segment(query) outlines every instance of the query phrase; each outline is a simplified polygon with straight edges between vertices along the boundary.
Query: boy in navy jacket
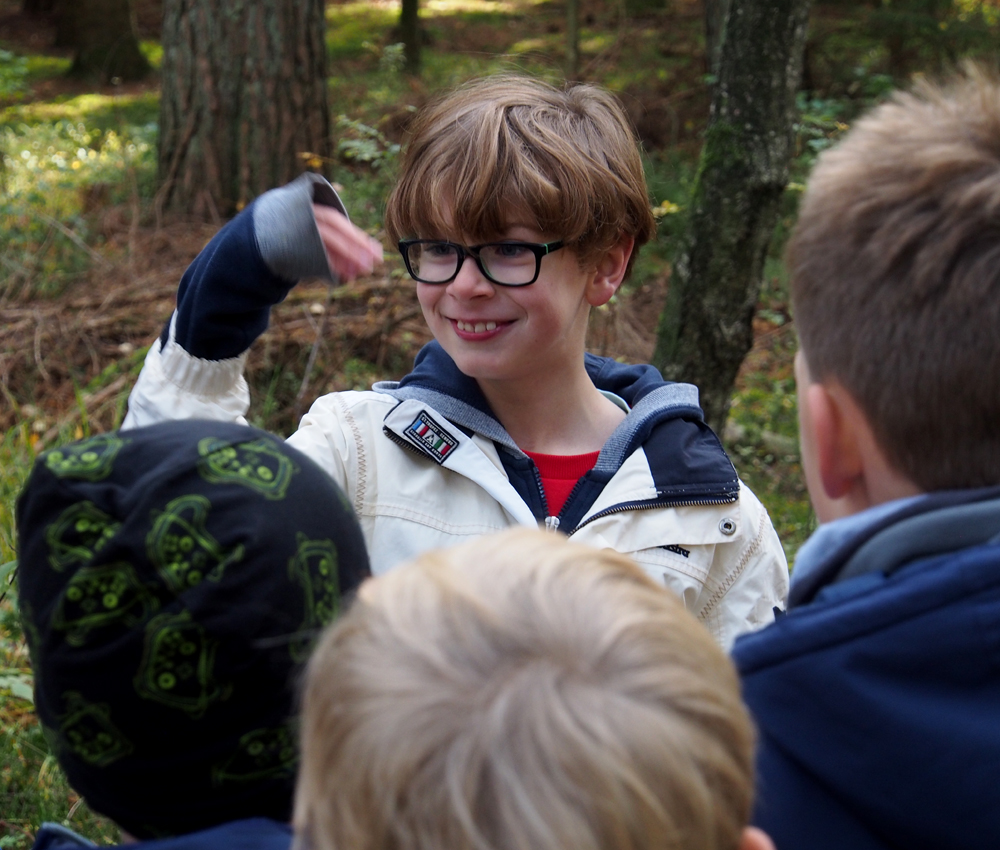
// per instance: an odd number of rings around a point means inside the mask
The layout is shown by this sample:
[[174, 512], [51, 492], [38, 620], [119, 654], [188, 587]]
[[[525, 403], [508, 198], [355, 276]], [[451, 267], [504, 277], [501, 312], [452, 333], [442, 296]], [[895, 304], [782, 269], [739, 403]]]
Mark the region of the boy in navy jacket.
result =
[[1000, 84], [973, 68], [946, 89], [925, 84], [895, 97], [858, 121], [842, 143], [822, 156], [812, 174], [788, 253], [796, 325], [801, 345], [796, 361], [803, 467], [820, 526], [798, 554], [787, 615], [766, 629], [738, 641], [733, 652], [761, 735], [757, 821], [783, 850], [835, 848], [993, 848], [1000, 839], [1000, 722], [1000, 336]]

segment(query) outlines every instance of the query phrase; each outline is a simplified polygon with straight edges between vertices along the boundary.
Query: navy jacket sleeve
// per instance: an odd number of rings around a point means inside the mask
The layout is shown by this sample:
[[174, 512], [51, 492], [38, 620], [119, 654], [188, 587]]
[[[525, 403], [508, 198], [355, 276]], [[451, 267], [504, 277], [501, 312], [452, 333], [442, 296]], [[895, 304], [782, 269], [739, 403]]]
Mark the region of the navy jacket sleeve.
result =
[[[307, 277], [322, 277], [335, 282], [313, 217], [312, 203], [322, 203], [347, 213], [332, 187], [318, 175], [306, 173], [288, 185], [262, 195], [224, 227], [203, 250], [185, 272], [178, 291], [174, 339], [189, 355], [208, 360], [224, 360], [241, 354], [267, 328], [270, 307], [282, 301], [298, 280]], [[169, 324], [160, 340], [165, 344], [169, 333]]]

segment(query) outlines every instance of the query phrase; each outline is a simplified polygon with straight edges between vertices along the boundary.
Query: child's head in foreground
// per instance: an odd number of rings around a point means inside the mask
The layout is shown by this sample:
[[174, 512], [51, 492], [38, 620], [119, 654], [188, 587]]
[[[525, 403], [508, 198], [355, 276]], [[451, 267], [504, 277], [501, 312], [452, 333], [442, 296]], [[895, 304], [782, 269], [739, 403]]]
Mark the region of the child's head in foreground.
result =
[[800, 342], [798, 373], [804, 467], [820, 520], [834, 518], [895, 497], [936, 490], [981, 487], [1000, 483], [1000, 131], [1000, 84], [984, 71], [973, 69], [944, 87], [920, 82], [911, 93], [900, 93], [859, 120], [840, 144], [822, 155], [811, 176], [788, 252], [795, 320]]
[[41, 454], [17, 504], [19, 605], [35, 676], [35, 707], [52, 748], [73, 787], [91, 806], [137, 838], [177, 835], [239, 819], [261, 816], [289, 820], [296, 765], [295, 684], [317, 631], [335, 617], [342, 600], [369, 572], [361, 530], [342, 494], [322, 469], [279, 439], [260, 431], [235, 424], [186, 420], [94, 437]]
[[587, 267], [624, 239], [634, 241], [629, 270], [637, 249], [651, 238], [654, 228], [638, 143], [622, 106], [611, 93], [590, 84], [561, 89], [527, 76], [502, 75], [471, 82], [425, 107], [415, 118], [402, 164], [401, 177], [387, 202], [386, 231], [391, 242], [409, 238], [446, 239], [470, 245], [503, 240], [511, 227], [519, 225], [562, 241], [575, 252], [581, 265]]
[[511, 530], [447, 550], [431, 552], [363, 586], [352, 608], [318, 645], [308, 668], [302, 713], [303, 757], [296, 794], [295, 827], [310, 850], [442, 850], [560, 848], [615, 850], [768, 847], [768, 838], [757, 830], [744, 830], [751, 806], [753, 733], [732, 665], [707, 632], [671, 593], [655, 585], [625, 556], [572, 543], [545, 531]]

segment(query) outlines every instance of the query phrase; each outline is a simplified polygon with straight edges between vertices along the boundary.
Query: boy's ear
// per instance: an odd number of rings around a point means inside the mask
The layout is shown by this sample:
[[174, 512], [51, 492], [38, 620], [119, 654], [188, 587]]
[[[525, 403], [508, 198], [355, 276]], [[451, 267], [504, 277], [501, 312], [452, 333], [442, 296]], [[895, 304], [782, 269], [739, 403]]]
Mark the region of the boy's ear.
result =
[[812, 383], [806, 389], [804, 402], [807, 406], [813, 430], [815, 457], [819, 477], [825, 496], [832, 500], [837, 500], [849, 494], [864, 471], [853, 409], [845, 393], [822, 383]]
[[586, 296], [588, 303], [592, 306], [601, 306], [605, 304], [612, 298], [623, 281], [634, 246], [634, 237], [624, 236], [612, 248], [608, 250], [598, 262], [596, 269], [588, 285]]

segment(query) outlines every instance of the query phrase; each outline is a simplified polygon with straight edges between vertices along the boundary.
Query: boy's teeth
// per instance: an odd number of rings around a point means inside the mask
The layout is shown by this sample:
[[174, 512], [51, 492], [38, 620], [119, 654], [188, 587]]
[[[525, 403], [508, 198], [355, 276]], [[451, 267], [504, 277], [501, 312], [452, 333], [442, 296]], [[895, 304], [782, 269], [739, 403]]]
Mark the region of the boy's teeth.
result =
[[456, 321], [459, 329], [468, 332], [481, 333], [495, 330], [497, 325], [494, 321], [472, 323], [460, 321]]

